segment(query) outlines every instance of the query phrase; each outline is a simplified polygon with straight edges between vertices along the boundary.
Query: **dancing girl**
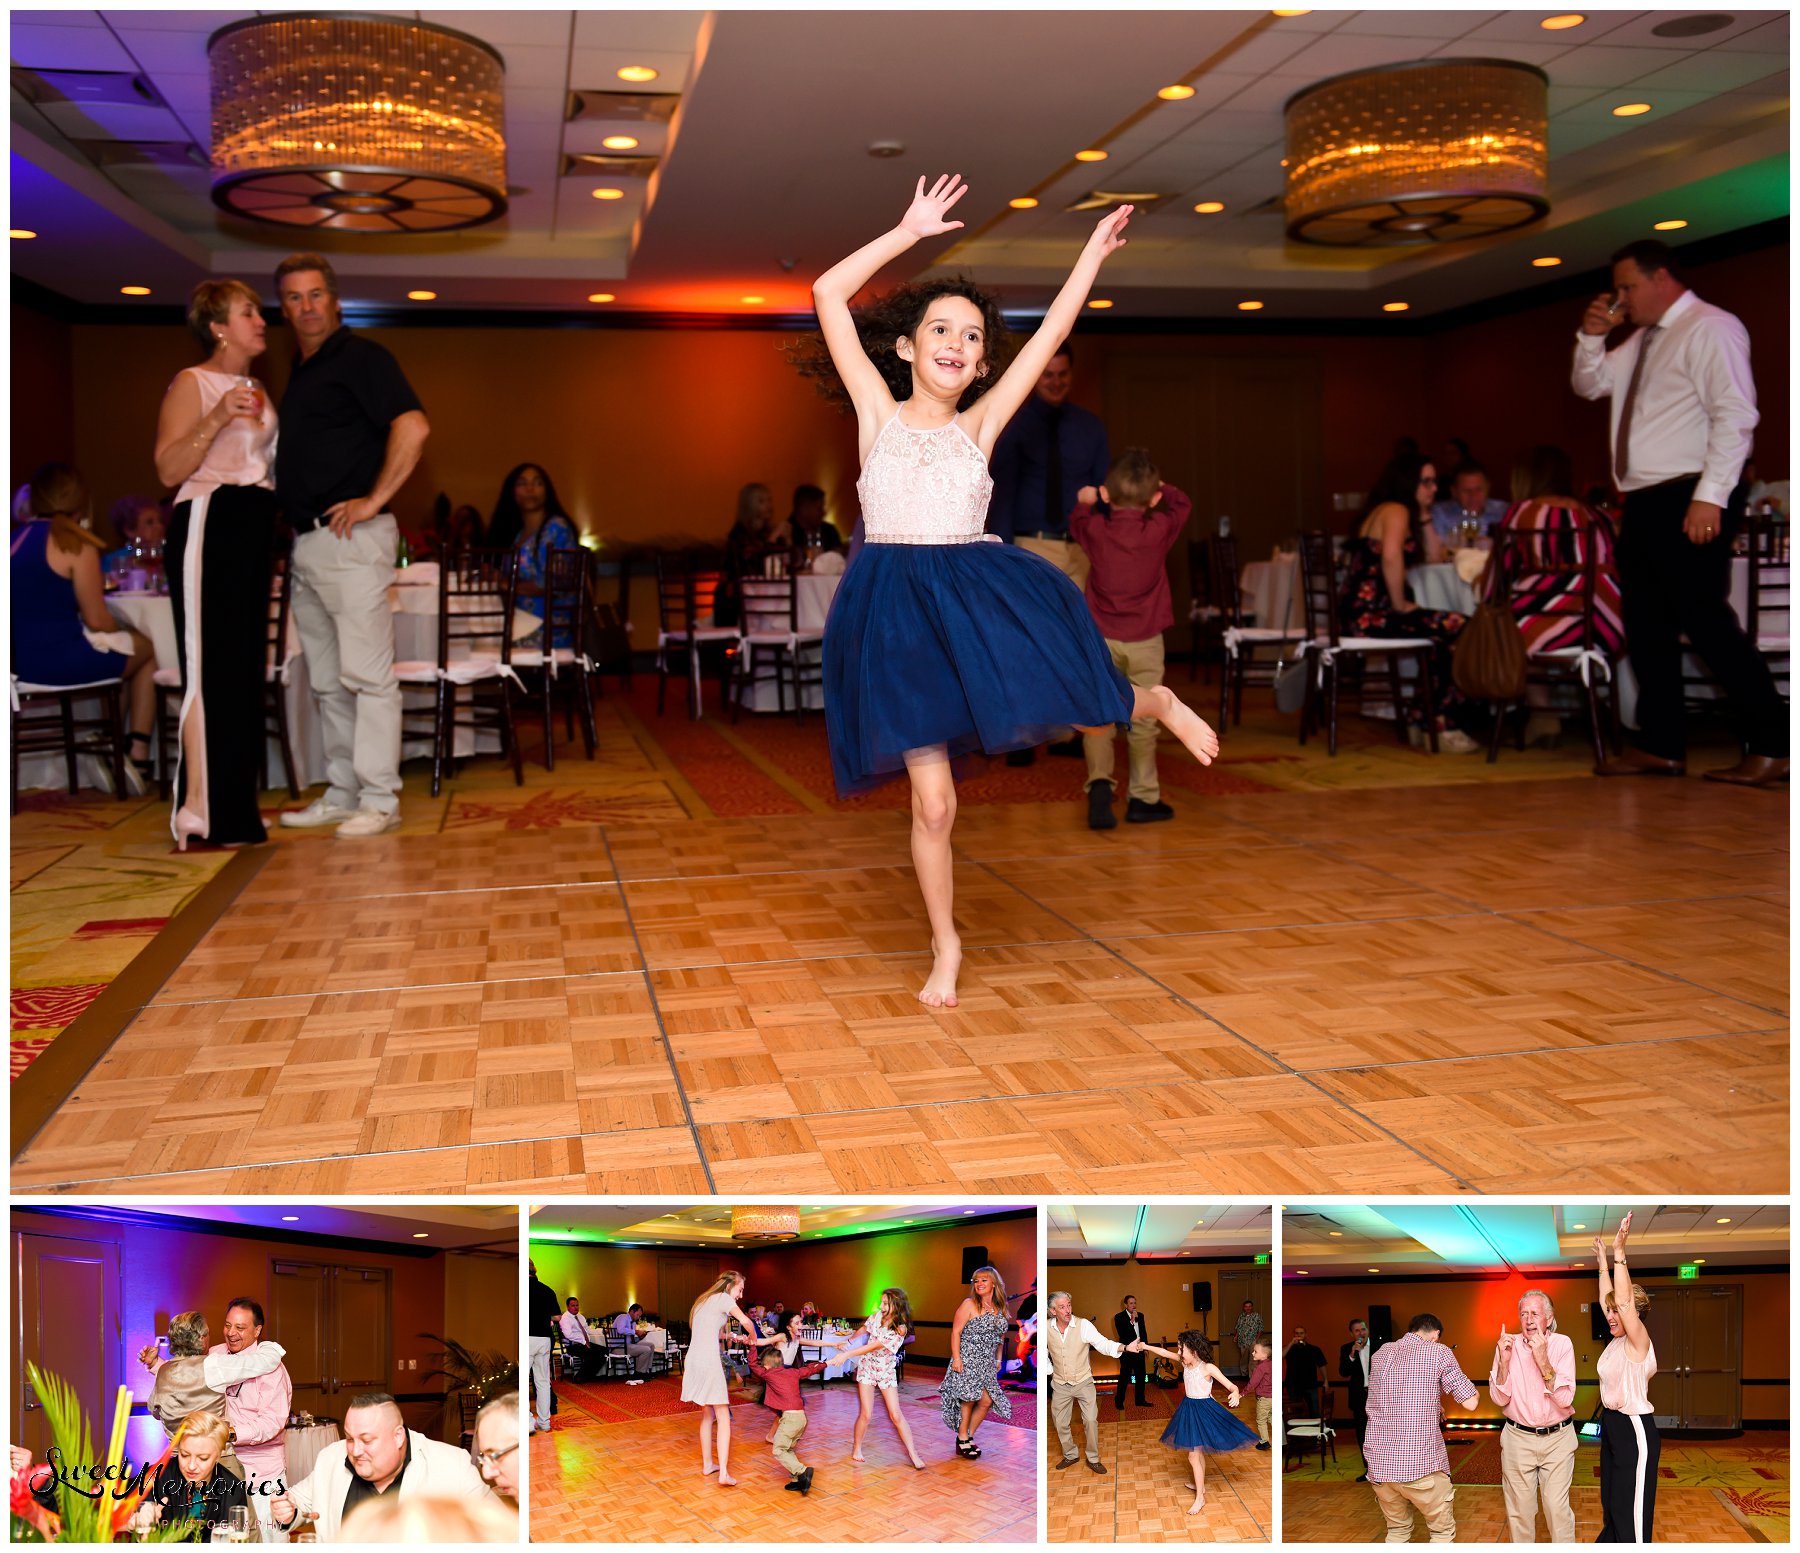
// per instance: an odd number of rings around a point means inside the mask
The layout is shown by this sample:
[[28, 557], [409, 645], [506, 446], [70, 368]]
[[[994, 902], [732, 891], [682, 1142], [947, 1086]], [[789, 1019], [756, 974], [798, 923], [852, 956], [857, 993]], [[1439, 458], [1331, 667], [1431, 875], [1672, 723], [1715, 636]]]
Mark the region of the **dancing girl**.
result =
[[1611, 1337], [1597, 1364], [1601, 1398], [1601, 1453], [1599, 1469], [1603, 1524], [1597, 1542], [1652, 1542], [1660, 1440], [1647, 1390], [1657, 1370], [1654, 1348], [1642, 1318], [1651, 1304], [1648, 1291], [1630, 1280], [1624, 1250], [1632, 1215], [1628, 1211], [1615, 1234], [1610, 1273], [1605, 1241], [1597, 1235], [1594, 1240], [1601, 1303]]
[[871, 1315], [859, 1335], [868, 1334], [869, 1343], [843, 1351], [841, 1359], [858, 1358], [856, 1376], [859, 1395], [859, 1412], [853, 1428], [853, 1449], [850, 1460], [859, 1463], [866, 1461], [862, 1449], [876, 1394], [879, 1390], [889, 1416], [915, 1470], [927, 1466], [917, 1453], [909, 1426], [900, 1406], [895, 1360], [911, 1333], [913, 1318], [907, 1293], [898, 1287], [883, 1290], [877, 1312]]
[[[691, 1341], [683, 1368], [681, 1400], [699, 1405], [702, 1410], [699, 1429], [703, 1476], [717, 1472], [720, 1486], [735, 1486], [736, 1480], [730, 1476], [728, 1464], [731, 1432], [729, 1391], [721, 1350], [721, 1338], [727, 1319], [735, 1319], [749, 1332], [757, 1330], [739, 1306], [746, 1285], [743, 1274], [728, 1270], [695, 1302], [690, 1313]], [[715, 1422], [717, 1431], [717, 1458], [715, 1466], [713, 1441]]]
[[1210, 1360], [1210, 1343], [1200, 1331], [1190, 1330], [1180, 1333], [1177, 1352], [1146, 1343], [1142, 1351], [1181, 1363], [1185, 1395], [1160, 1440], [1164, 1445], [1187, 1452], [1195, 1487], [1195, 1501], [1186, 1513], [1192, 1516], [1203, 1511], [1205, 1503], [1205, 1451], [1220, 1453], [1256, 1446], [1258, 1436], [1210, 1396], [1215, 1381], [1229, 1390], [1231, 1407], [1238, 1407], [1241, 1397], [1237, 1387]]
[[939, 1397], [945, 1425], [957, 1431], [956, 1454], [967, 1459], [977, 1459], [982, 1454], [973, 1437], [991, 1408], [1003, 1418], [1011, 1418], [1011, 1405], [997, 1383], [1000, 1354], [1009, 1325], [1005, 1288], [1000, 1273], [990, 1265], [977, 1268], [970, 1281], [970, 1294], [959, 1305], [953, 1318], [950, 1365]]
[[823, 644], [826, 714], [836, 785], [846, 797], [906, 771], [912, 786], [912, 854], [931, 930], [933, 967], [917, 997], [928, 1006], [956, 1007], [961, 945], [954, 918], [951, 834], [957, 804], [951, 760], [978, 749], [993, 753], [1034, 747], [1067, 726], [1098, 732], [1134, 718], [1156, 718], [1205, 765], [1218, 753], [1217, 736], [1165, 686], [1133, 687], [1115, 665], [1079, 589], [1050, 562], [985, 534], [993, 444], [1073, 327], [1103, 261], [1121, 246], [1132, 206], [1123, 204], [1099, 223], [1037, 331], [1001, 373], [1005, 330], [996, 299], [962, 279], [906, 286], [855, 316], [850, 301], [875, 274], [920, 241], [962, 227], [947, 214], [968, 189], [958, 175], [945, 175], [927, 191], [923, 177], [900, 224], [837, 264], [813, 284], [824, 345], [857, 415], [865, 546], [834, 598]]

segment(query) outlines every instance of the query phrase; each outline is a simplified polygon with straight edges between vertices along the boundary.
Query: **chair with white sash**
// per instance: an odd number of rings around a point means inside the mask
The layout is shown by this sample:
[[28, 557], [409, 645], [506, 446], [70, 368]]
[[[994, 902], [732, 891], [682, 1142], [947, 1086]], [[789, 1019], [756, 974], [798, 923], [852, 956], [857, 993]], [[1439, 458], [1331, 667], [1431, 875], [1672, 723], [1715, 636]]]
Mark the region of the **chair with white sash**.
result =
[[[1243, 693], [1247, 683], [1271, 688], [1282, 659], [1307, 639], [1305, 632], [1278, 626], [1254, 624], [1244, 613], [1240, 567], [1236, 539], [1219, 535], [1212, 540], [1212, 572], [1225, 623], [1222, 639], [1225, 661], [1221, 682], [1220, 727], [1241, 723]], [[1272, 649], [1272, 656], [1262, 657], [1258, 654]]]

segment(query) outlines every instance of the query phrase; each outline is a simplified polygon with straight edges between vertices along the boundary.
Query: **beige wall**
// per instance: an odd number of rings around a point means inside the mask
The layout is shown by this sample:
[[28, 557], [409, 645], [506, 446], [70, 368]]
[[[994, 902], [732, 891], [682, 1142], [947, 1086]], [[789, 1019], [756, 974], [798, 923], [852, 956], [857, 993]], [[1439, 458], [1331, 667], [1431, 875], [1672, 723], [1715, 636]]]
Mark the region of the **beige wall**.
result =
[[[1181, 1330], [1203, 1330], [1216, 1345], [1222, 1331], [1218, 1275], [1227, 1268], [1254, 1268], [1251, 1257], [1238, 1262], [1189, 1265], [1183, 1262], [1086, 1263], [1079, 1265], [1051, 1265], [1044, 1297], [1059, 1289], [1071, 1293], [1075, 1315], [1087, 1317], [1105, 1337], [1114, 1337], [1113, 1319], [1128, 1294], [1136, 1296], [1151, 1342], [1173, 1348]], [[1213, 1310], [1203, 1318], [1193, 1310], [1192, 1285], [1197, 1281], [1211, 1284]], [[1095, 1375], [1116, 1374], [1117, 1363], [1097, 1353], [1092, 1356]], [[1265, 1328], [1271, 1320], [1270, 1312], [1263, 1311]], [[1235, 1322], [1237, 1311], [1231, 1311], [1228, 1318]]]

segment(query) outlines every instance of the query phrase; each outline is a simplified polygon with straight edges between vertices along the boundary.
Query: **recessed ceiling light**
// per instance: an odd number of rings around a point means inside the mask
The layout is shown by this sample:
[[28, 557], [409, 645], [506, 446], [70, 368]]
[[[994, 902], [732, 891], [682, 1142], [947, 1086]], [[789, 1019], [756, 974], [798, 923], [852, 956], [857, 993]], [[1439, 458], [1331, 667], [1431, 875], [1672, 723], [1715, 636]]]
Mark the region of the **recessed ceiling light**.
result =
[[614, 135], [603, 138], [602, 144], [605, 149], [616, 151], [627, 151], [636, 149], [639, 145], [639, 141], [636, 137], [628, 135]]
[[151, 288], [139, 285], [125, 285], [120, 288], [121, 294], [129, 296], [146, 296], [151, 294]]
[[1559, 256], [1541, 256], [1530, 261], [1533, 267], [1545, 268], [1559, 266], [1562, 262]]
[[1565, 30], [1581, 25], [1586, 19], [1585, 15], [1578, 13], [1570, 13], [1546, 18], [1540, 22], [1540, 27], [1545, 30], [1558, 31]]
[[1734, 1221], [1729, 1217], [1716, 1218], [1715, 1223], [1721, 1225], [1729, 1224]]
[[1653, 109], [1651, 103], [1625, 103], [1612, 110], [1613, 116], [1624, 117], [1638, 116], [1649, 112]]
[[1343, 1232], [1336, 1231], [1332, 1231], [1328, 1234], [1334, 1238], [1341, 1238]]
[[1583, 1223], [1575, 1223], [1570, 1226], [1572, 1230], [1580, 1231], [1581, 1230], [1585, 1230], [1587, 1226]]
[[1383, 311], [1391, 313], [1399, 313], [1409, 310], [1410, 304], [1403, 301], [1396, 301], [1383, 304]]
[[414, 1232], [411, 1238], [429, 1238], [429, 1232]]
[[967, 1210], [963, 1210], [964, 1216], [972, 1216], [977, 1210], [969, 1209]]
[[410, 290], [407, 294], [408, 300], [423, 301], [435, 300], [438, 294], [434, 291], [428, 290]]
[[1237, 304], [1238, 310], [1247, 312], [1252, 311], [1262, 310], [1266, 304], [1259, 300], [1244, 300]]
[[1681, 230], [1689, 225], [1685, 219], [1671, 219], [1654, 223], [1654, 230], [1661, 231]]
[[1157, 94], [1160, 99], [1171, 101], [1178, 101], [1192, 98], [1196, 93], [1195, 88], [1180, 84], [1175, 84], [1160, 89]]
[[1010, 199], [1009, 204], [1011, 208], [1023, 210], [1038, 207], [1039, 201], [1036, 197], [1022, 196]]
[[1308, 1276], [1309, 1274], [1308, 1270], [1296, 1270], [1296, 1276]]
[[1102, 310], [1110, 308], [1114, 305], [1112, 299], [1094, 298], [1088, 301], [1087, 305], [1089, 308]]
[[625, 191], [619, 188], [603, 187], [592, 190], [592, 197], [598, 200], [606, 201], [624, 199]]
[[38, 232], [28, 229], [14, 228], [10, 230], [10, 234], [13, 239], [24, 240], [34, 239], [38, 236]]
[[1106, 150], [1091, 148], [1076, 152], [1075, 159], [1081, 162], [1098, 162], [1106, 160], [1109, 154]]
[[743, 295], [740, 300], [744, 305], [757, 305], [765, 303], [767, 299], [761, 295]]
[[1270, 13], [1278, 17], [1296, 17], [1311, 14], [1310, 9], [1275, 9]]
[[1224, 203], [1219, 201], [1203, 201], [1193, 206], [1195, 213], [1206, 214], [1221, 213], [1225, 208]]
[[1376, 1267], [1371, 1267], [1366, 1270], [1370, 1273], [1379, 1273], [1380, 1269]]
[[298, 1222], [300, 1216], [296, 1215], [285, 1215], [281, 1217], [283, 1222]]
[[1703, 1264], [1708, 1260], [1703, 1257], [1698, 1257], [1694, 1259], [1696, 1265]]
[[620, 80], [635, 83], [646, 83], [658, 79], [659, 71], [652, 67], [640, 65], [631, 65], [619, 69], [616, 73]]
[[587, 299], [590, 303], [601, 303], [610, 302], [616, 300], [615, 294], [602, 292], [590, 294]]

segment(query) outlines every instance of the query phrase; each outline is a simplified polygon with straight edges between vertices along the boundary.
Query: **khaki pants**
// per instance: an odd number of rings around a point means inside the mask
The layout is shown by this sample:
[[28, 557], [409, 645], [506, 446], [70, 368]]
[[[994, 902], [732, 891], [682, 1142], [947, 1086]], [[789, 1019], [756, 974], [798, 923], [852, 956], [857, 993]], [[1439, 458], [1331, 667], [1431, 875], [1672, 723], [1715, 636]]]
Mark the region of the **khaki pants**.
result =
[[394, 670], [394, 627], [389, 597], [398, 533], [395, 517], [385, 514], [356, 526], [343, 541], [321, 526], [296, 538], [293, 554], [293, 612], [320, 718], [330, 803], [343, 807], [397, 812], [400, 792], [401, 694]]
[[[1153, 718], [1138, 718], [1129, 724], [1128, 745], [1130, 769], [1129, 796], [1149, 805], [1160, 801], [1160, 787], [1157, 775], [1156, 748], [1161, 725]], [[1164, 642], [1160, 636], [1135, 643], [1105, 639], [1114, 663], [1134, 686], [1151, 687], [1161, 683], [1164, 675]], [[1114, 787], [1115, 737], [1111, 731], [1082, 735], [1087, 767], [1086, 787], [1102, 781]]]
[[1255, 1400], [1255, 1420], [1257, 1432], [1261, 1441], [1265, 1443], [1271, 1443], [1272, 1398], [1258, 1396]]
[[773, 1454], [794, 1476], [806, 1469], [794, 1452], [794, 1447], [806, 1430], [808, 1422], [806, 1413], [802, 1410], [787, 1410], [780, 1413], [778, 1427], [773, 1443]]
[[1455, 1524], [1453, 1512], [1454, 1487], [1447, 1473], [1437, 1472], [1407, 1483], [1371, 1483], [1387, 1523], [1386, 1543], [1405, 1543], [1411, 1540], [1415, 1509], [1424, 1517], [1432, 1542], [1451, 1542], [1455, 1540]]
[[1065, 1460], [1074, 1458], [1078, 1453], [1071, 1429], [1072, 1413], [1079, 1404], [1088, 1458], [1099, 1462], [1097, 1394], [1093, 1379], [1074, 1384], [1063, 1383], [1052, 1378], [1051, 1414]]
[[1502, 1430], [1502, 1485], [1511, 1542], [1530, 1543], [1537, 1541], [1537, 1514], [1540, 1497], [1551, 1542], [1566, 1543], [1575, 1541], [1575, 1523], [1570, 1497], [1572, 1479], [1578, 1447], [1575, 1427], [1567, 1426], [1550, 1435], [1535, 1435], [1507, 1425]]
[[1020, 538], [1014, 541], [1018, 547], [1049, 561], [1071, 579], [1077, 587], [1084, 590], [1090, 569], [1090, 561], [1085, 551], [1072, 541], [1031, 538]]

